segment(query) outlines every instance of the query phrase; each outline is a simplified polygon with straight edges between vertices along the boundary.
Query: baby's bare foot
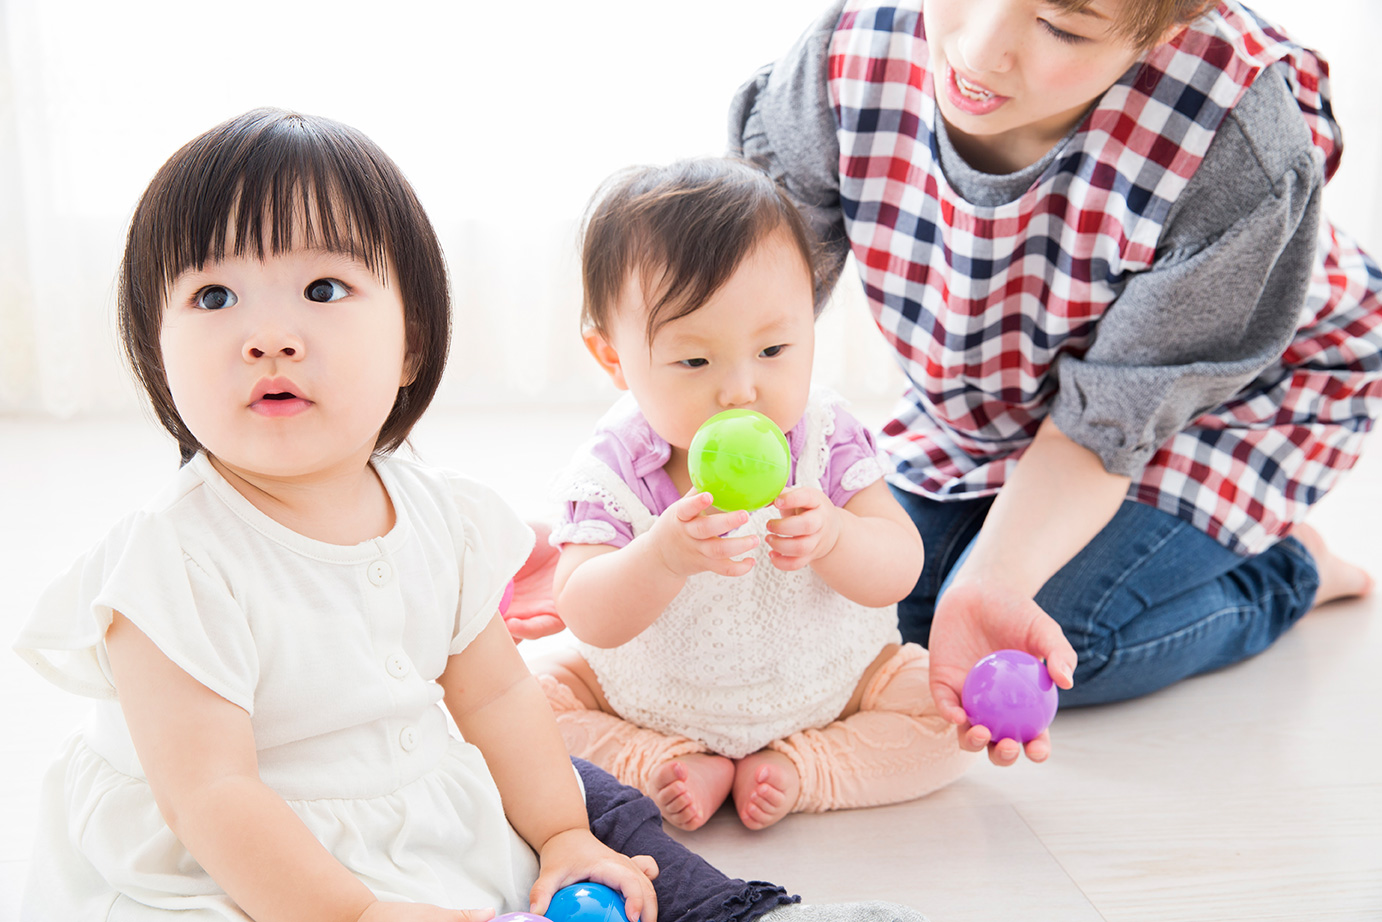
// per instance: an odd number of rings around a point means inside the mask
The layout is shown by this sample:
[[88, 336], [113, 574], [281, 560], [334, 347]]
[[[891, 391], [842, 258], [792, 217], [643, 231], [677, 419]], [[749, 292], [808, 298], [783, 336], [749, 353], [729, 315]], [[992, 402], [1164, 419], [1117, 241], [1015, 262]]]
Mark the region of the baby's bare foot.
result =
[[772, 825], [790, 813], [796, 803], [801, 787], [799, 774], [787, 755], [773, 750], [763, 750], [739, 760], [735, 767], [733, 782], [733, 796], [737, 811], [744, 825], [751, 829], [762, 829]]
[[693, 753], [666, 762], [657, 769], [652, 778], [652, 798], [666, 821], [687, 831], [699, 828], [715, 813], [728, 797], [734, 777], [734, 763], [725, 757], [711, 753]]
[[1364, 569], [1334, 554], [1327, 546], [1323, 538], [1313, 527], [1303, 524], [1296, 524], [1290, 533], [1305, 546], [1315, 560], [1320, 579], [1315, 599], [1316, 606], [1341, 598], [1367, 595], [1374, 588], [1374, 580]]

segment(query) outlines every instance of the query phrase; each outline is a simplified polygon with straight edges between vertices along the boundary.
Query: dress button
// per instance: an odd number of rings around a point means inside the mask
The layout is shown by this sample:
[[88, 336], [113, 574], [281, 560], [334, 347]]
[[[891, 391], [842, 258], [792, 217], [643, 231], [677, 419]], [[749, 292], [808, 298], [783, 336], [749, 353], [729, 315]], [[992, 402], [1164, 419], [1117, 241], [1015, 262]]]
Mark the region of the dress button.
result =
[[399, 740], [401, 748], [406, 752], [411, 752], [417, 747], [419, 740], [418, 730], [414, 727], [410, 726], [405, 728], [401, 731]]
[[385, 661], [386, 669], [389, 674], [396, 678], [404, 678], [410, 671], [410, 666], [407, 657], [400, 653], [394, 653], [387, 657]]
[[388, 583], [392, 575], [392, 569], [387, 561], [380, 560], [372, 563], [368, 566], [367, 571], [368, 578], [371, 583], [378, 587], [382, 587]]

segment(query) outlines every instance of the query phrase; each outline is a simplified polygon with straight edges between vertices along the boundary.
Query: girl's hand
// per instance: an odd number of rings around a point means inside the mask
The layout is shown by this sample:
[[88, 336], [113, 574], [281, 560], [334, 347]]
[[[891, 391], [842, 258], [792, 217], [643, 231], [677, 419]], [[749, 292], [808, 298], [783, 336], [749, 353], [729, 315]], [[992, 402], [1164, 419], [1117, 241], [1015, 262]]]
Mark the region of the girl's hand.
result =
[[473, 910], [449, 910], [427, 904], [377, 901], [370, 904], [358, 918], [356, 922], [486, 922], [497, 914], [493, 909]]
[[600, 842], [587, 829], [570, 829], [552, 836], [543, 846], [540, 853], [541, 872], [530, 892], [530, 911], [537, 914], [544, 913], [556, 891], [566, 886], [589, 881], [603, 884], [621, 893], [625, 898], [625, 915], [630, 921], [656, 922], [657, 898], [651, 880], [659, 874], [656, 862], [649, 856], [627, 857], [612, 850]]
[[691, 492], [666, 509], [648, 533], [654, 549], [669, 572], [681, 580], [706, 570], [729, 576], [741, 576], [749, 572], [754, 562], [752, 558], [737, 560], [731, 559], [752, 550], [758, 543], [758, 536], [719, 537], [747, 523], [749, 513], [742, 511], [702, 514], [710, 507], [713, 497], [709, 492]]
[[782, 517], [769, 522], [767, 542], [771, 549], [770, 560], [775, 567], [785, 571], [798, 570], [829, 554], [834, 548], [841, 532], [841, 511], [821, 490], [807, 487], [798, 487], [784, 491], [774, 502]]
[[502, 613], [505, 625], [516, 642], [526, 639], [534, 639], [560, 632], [567, 627], [557, 614], [553, 591], [553, 578], [560, 552], [548, 542], [552, 529], [543, 522], [528, 522], [536, 535], [535, 545], [527, 560], [514, 577], [514, 594], [507, 611]]
[[[952, 584], [937, 603], [930, 636], [930, 680], [932, 695], [942, 715], [957, 725], [961, 748], [977, 752], [987, 747], [990, 761], [999, 766], [1012, 765], [1023, 751], [1022, 745], [1011, 739], [992, 741], [988, 728], [971, 726], [961, 703], [961, 691], [968, 671], [983, 657], [999, 649], [1019, 649], [1046, 661], [1049, 673], [1059, 688], [1072, 688], [1076, 654], [1057, 623], [1032, 600], [997, 581], [974, 581]], [[1034, 762], [1044, 761], [1050, 754], [1049, 734], [1044, 732], [1025, 745], [1026, 756]]]

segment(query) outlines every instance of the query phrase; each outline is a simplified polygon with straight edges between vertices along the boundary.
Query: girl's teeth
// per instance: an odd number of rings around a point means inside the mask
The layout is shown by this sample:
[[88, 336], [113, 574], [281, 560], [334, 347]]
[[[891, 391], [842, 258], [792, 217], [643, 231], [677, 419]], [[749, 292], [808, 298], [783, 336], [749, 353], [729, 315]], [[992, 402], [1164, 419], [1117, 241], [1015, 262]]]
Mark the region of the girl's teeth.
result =
[[979, 101], [985, 100], [992, 97], [994, 93], [976, 87], [969, 83], [956, 72], [956, 78], [957, 86], [966, 97]]

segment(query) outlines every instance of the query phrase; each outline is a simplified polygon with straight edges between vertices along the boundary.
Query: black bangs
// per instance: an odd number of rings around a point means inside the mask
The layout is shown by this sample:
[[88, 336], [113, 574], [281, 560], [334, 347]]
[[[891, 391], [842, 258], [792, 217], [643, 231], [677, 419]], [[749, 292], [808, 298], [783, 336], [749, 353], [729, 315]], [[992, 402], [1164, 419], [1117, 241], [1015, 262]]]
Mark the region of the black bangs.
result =
[[396, 290], [402, 301], [413, 380], [401, 388], [376, 443], [377, 451], [391, 451], [400, 445], [434, 396], [444, 370], [450, 338], [450, 297], [444, 258], [434, 230], [411, 186], [393, 161], [360, 131], [333, 120], [270, 108], [252, 110], [212, 128], [180, 149], [159, 169], [134, 210], [120, 270], [118, 316], [122, 347], [160, 422], [177, 439], [184, 462], [202, 447], [179, 415], [167, 383], [160, 343], [163, 303], [173, 282], [185, 271], [231, 256], [265, 259], [297, 249], [314, 248], [346, 254], [363, 262], [376, 277]]
[[260, 108], [224, 124], [187, 145], [153, 181], [162, 194], [147, 201], [154, 209], [142, 226], [147, 239], [135, 243], [135, 248], [153, 260], [164, 289], [184, 271], [230, 255], [262, 258], [298, 248], [319, 248], [360, 258], [379, 278], [385, 278], [390, 235], [390, 204], [399, 194], [391, 175], [373, 156], [373, 145], [355, 129], [324, 119]]

